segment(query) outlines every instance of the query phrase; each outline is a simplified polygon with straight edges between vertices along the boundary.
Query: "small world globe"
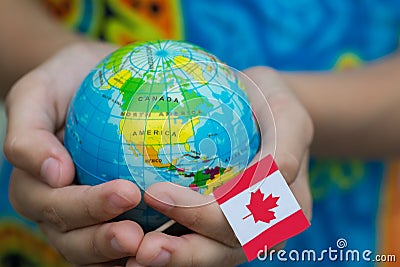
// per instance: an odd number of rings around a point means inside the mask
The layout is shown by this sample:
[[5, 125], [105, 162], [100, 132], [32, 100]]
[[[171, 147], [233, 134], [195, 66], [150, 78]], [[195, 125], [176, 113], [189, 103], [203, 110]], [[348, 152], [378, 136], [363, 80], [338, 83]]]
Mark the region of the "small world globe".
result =
[[[197, 46], [184, 42], [168, 40], [130, 44], [117, 50], [105, 58], [87, 75], [71, 102], [67, 116], [65, 136], [64, 141], [76, 167], [76, 177], [79, 184], [95, 185], [115, 179], [126, 179], [136, 184], [143, 192], [152, 184], [166, 181], [190, 188], [202, 194], [209, 194], [217, 187], [244, 170], [257, 152], [260, 144], [260, 135], [243, 85], [239, 77], [238, 72], [219, 61], [216, 57]], [[145, 231], [152, 231], [169, 219], [150, 208], [142, 201], [137, 207], [125, 214], [126, 217], [139, 223]]]

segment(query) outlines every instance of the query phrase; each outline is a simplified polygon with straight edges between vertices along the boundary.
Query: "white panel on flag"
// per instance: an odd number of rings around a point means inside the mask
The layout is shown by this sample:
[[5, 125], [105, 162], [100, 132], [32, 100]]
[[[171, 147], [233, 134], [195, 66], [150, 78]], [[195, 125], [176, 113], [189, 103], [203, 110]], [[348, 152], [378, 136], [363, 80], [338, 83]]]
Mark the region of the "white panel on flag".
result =
[[[275, 171], [271, 175], [250, 187], [249, 189], [245, 190], [224, 203], [220, 206], [225, 214], [239, 241], [243, 245], [260, 234], [270, 227], [294, 213], [300, 209], [300, 207], [283, 177], [279, 171]], [[250, 216], [245, 219], [242, 219], [251, 213], [250, 212], [246, 205], [250, 203], [251, 193], [257, 191], [259, 188], [264, 195], [264, 199], [268, 197], [271, 193], [273, 197], [279, 197], [277, 204], [279, 205], [271, 210], [275, 212], [276, 219], [272, 219], [269, 224], [262, 221], [254, 222], [253, 216]]]

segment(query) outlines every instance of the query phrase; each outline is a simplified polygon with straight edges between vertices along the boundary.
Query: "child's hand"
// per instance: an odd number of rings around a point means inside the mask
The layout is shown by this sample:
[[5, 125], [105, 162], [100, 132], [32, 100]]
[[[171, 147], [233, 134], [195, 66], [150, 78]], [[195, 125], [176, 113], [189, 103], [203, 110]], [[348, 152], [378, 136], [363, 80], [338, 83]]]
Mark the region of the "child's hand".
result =
[[67, 47], [63, 49], [41, 65], [27, 74], [14, 85], [6, 99], [6, 111], [8, 119], [7, 132], [4, 144], [4, 151], [7, 158], [13, 165], [28, 172], [54, 187], [64, 186], [72, 183], [74, 176], [74, 167], [69, 154], [62, 144], [67, 110], [72, 97], [87, 73], [105, 56], [113, 51], [115, 47], [99, 43], [82, 42]]
[[73, 185], [57, 188], [53, 188], [26, 172], [16, 168], [13, 171], [10, 183], [10, 200], [15, 208], [20, 214], [37, 223], [50, 244], [63, 256], [70, 262], [79, 265], [88, 265], [96, 263], [103, 263], [99, 266], [114, 266], [118, 264], [123, 264], [125, 257], [134, 256], [143, 237], [143, 229], [134, 221], [107, 222], [122, 213], [133, 208], [139, 203], [141, 196], [139, 190], [132, 182], [125, 180], [116, 180], [96, 186]]
[[11, 202], [17, 211], [29, 219], [37, 222], [52, 245], [71, 262], [82, 265], [111, 261], [134, 255], [143, 236], [143, 231], [136, 222], [129, 221], [106, 223], [110, 219], [136, 206], [141, 197], [138, 189], [132, 182], [117, 180], [94, 187], [84, 186], [69, 186], [74, 180], [74, 168], [71, 158], [62, 143], [65, 119], [68, 105], [74, 93], [86, 74], [106, 55], [112, 51], [114, 47], [98, 43], [81, 43], [67, 47], [24, 77], [14, 86], [7, 99], [8, 126], [6, 140], [4, 146], [6, 156], [15, 167], [11, 178], [9, 195]]
[[[194, 231], [195, 233], [177, 237], [158, 232], [151, 232], [145, 235], [136, 255], [128, 261], [127, 266], [234, 266], [244, 261], [245, 257], [241, 248], [225, 218], [213, 197], [201, 195], [188, 189], [173, 185], [169, 183], [159, 183], [150, 187], [145, 196], [145, 201], [151, 206], [162, 213]], [[310, 118], [305, 110], [281, 80], [278, 74], [268, 68], [253, 68], [246, 71], [247, 75], [261, 88], [262, 94], [255, 88], [254, 84], [244, 79], [248, 92], [249, 97], [258, 120], [262, 137], [261, 155], [257, 155], [256, 160], [270, 153], [275, 157], [277, 164], [308, 218], [311, 219], [311, 207], [312, 203], [308, 181], [308, 150], [313, 134], [313, 126]], [[263, 96], [268, 100], [269, 107]]]
[[[9, 121], [5, 150], [8, 159], [17, 167], [13, 173], [10, 184], [10, 199], [17, 210], [30, 219], [38, 222], [50, 242], [71, 262], [79, 264], [93, 264], [104, 262], [101, 266], [109, 266], [122, 263], [127, 256], [133, 256], [128, 261], [127, 266], [135, 266], [137, 262], [149, 266], [162, 249], [168, 252], [161, 255], [172, 266], [194, 264], [218, 266], [234, 265], [243, 261], [244, 256], [225, 219], [215, 203], [195, 209], [166, 208], [159, 202], [146, 198], [149, 204], [198, 233], [179, 237], [172, 237], [159, 233], [148, 233], [142, 241], [143, 233], [136, 223], [129, 221], [114, 223], [105, 223], [117, 214], [136, 206], [140, 196], [135, 185], [127, 181], [114, 181], [94, 187], [80, 186], [67, 186], [73, 182], [74, 172], [72, 161], [61, 142], [64, 128], [64, 120], [70, 99], [86, 73], [105, 55], [111, 51], [110, 47], [84, 44], [67, 48], [23, 78], [14, 88], [7, 99], [7, 109]], [[280, 81], [278, 75], [267, 69], [252, 69], [248, 73], [262, 89], [268, 100], [275, 118], [276, 131], [270, 126], [274, 124], [267, 105], [255, 90], [249, 88], [249, 95], [258, 119], [263, 137], [262, 155], [273, 154], [281, 170], [306, 213], [310, 217], [311, 203], [307, 179], [307, 150], [312, 137], [312, 125], [307, 114], [298, 102]], [[160, 184], [148, 189], [154, 196], [170, 198], [176, 205], [182, 203], [199, 204], [209, 201], [209, 197], [196, 195], [186, 188], [178, 195], [168, 191], [168, 185]], [[137, 192], [124, 199], [113, 197], [118, 194], [126, 195], [127, 192]], [[116, 200], [118, 208], [112, 208]], [[275, 143], [278, 149], [274, 155]], [[96, 198], [100, 201], [88, 201]]]

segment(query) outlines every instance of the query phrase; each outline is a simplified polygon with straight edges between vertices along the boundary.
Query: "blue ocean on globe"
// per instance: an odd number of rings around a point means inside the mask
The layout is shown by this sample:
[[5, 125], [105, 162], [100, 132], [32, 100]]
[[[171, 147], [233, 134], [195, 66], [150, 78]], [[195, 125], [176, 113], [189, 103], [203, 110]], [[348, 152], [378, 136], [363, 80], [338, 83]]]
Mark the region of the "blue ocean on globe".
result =
[[[118, 49], [103, 60], [88, 74], [72, 100], [67, 117], [65, 137], [65, 145], [70, 153], [76, 168], [77, 179], [80, 184], [95, 185], [119, 178], [132, 181], [143, 191], [154, 183], [167, 181], [188, 187], [203, 194], [210, 194], [217, 187], [242, 172], [258, 151], [260, 143], [260, 135], [244, 87], [237, 72], [221, 62], [214, 56], [197, 46], [184, 42], [167, 40], [142, 43], [135, 43]], [[153, 230], [169, 219], [149, 208], [143, 201], [139, 206], [129, 212], [125, 216], [139, 223], [145, 231]]]

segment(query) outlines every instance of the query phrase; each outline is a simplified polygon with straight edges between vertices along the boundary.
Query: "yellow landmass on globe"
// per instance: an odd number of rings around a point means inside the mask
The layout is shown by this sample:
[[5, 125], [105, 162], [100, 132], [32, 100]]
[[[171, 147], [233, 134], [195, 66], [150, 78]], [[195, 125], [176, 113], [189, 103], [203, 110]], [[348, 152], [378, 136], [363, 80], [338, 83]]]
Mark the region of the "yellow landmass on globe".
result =
[[120, 123], [120, 131], [127, 142], [133, 145], [144, 158], [145, 163], [157, 167], [169, 167], [172, 163], [163, 163], [159, 156], [159, 152], [165, 145], [174, 144], [182, 144], [186, 150], [190, 152], [190, 145], [187, 143], [188, 139], [194, 135], [193, 127], [200, 122], [199, 117], [194, 117], [185, 123], [176, 116], [170, 116], [163, 119], [151, 119], [151, 113], [148, 119], [135, 120], [127, 118], [122, 119]]
[[101, 90], [108, 90], [113, 86], [119, 89], [127, 82], [127, 80], [131, 78], [132, 74], [129, 70], [123, 69], [112, 76], [107, 80], [108, 82], [100, 87]]
[[202, 84], [206, 84], [207, 82], [204, 77], [203, 75], [203, 71], [200, 65], [199, 64], [192, 61], [188, 58], [180, 55], [181, 56], [175, 56], [173, 60], [176, 68], [180, 68], [181, 69], [190, 75], [192, 75], [194, 79], [198, 81]]

